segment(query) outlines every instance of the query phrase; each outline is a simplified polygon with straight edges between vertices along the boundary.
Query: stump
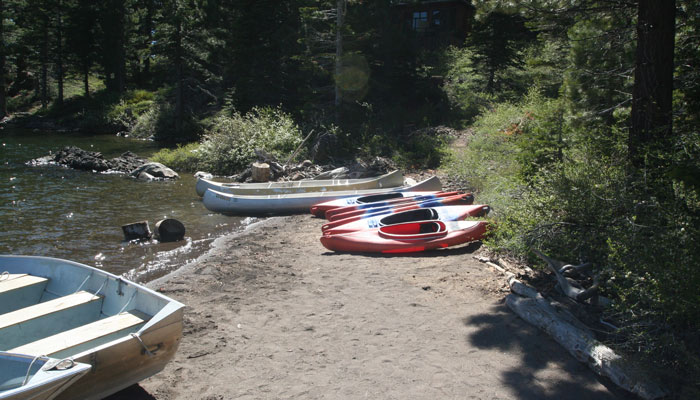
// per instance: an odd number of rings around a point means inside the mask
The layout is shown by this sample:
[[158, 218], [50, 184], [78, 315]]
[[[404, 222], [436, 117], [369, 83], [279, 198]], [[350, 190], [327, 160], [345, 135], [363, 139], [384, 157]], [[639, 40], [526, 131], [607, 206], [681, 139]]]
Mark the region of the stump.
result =
[[185, 234], [185, 228], [183, 224], [179, 221], [175, 219], [164, 219], [159, 221], [155, 225], [155, 234], [157, 239], [161, 242], [169, 242], [178, 241], [183, 239]]
[[268, 182], [270, 178], [270, 166], [266, 163], [260, 163], [256, 162], [251, 165], [252, 175], [252, 180], [255, 182]]
[[152, 234], [150, 230], [148, 221], [140, 221], [133, 223], [127, 224], [122, 226], [123, 231], [125, 240], [129, 241], [137, 239], [149, 239]]

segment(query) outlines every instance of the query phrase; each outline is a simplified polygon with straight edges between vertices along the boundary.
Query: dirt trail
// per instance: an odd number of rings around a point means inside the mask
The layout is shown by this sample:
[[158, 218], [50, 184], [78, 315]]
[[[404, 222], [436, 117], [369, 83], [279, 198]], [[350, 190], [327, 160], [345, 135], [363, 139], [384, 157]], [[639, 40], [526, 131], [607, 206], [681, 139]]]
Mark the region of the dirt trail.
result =
[[472, 258], [479, 252], [478, 244], [413, 256], [370, 256], [329, 253], [318, 241], [323, 220], [304, 215], [269, 219], [240, 235], [221, 238], [217, 248], [191, 265], [152, 286], [187, 305], [185, 334], [176, 358], [161, 373], [113, 397], [135, 399], [359, 399], [614, 399], [622, 394], [609, 391], [593, 373], [576, 361], [544, 334], [526, 324], [502, 305], [503, 279]]

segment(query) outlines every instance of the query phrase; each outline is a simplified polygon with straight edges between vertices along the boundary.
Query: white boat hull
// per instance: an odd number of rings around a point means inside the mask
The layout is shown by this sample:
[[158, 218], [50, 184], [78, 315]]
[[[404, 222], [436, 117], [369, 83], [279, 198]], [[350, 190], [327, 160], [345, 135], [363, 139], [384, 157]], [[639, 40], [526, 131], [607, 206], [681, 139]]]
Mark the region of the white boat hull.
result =
[[277, 182], [255, 183], [225, 183], [199, 178], [196, 184], [196, 191], [199, 196], [203, 196], [207, 189], [219, 191], [223, 193], [241, 195], [271, 195], [335, 191], [376, 189], [398, 187], [404, 184], [403, 174], [397, 170], [377, 177], [358, 179], [303, 180], [297, 181]]
[[203, 203], [208, 210], [219, 213], [238, 215], [269, 215], [299, 213], [308, 213], [312, 206], [319, 203], [342, 198], [353, 197], [371, 194], [388, 193], [397, 191], [401, 192], [436, 191], [441, 190], [442, 185], [437, 177], [432, 177], [415, 185], [397, 188], [366, 190], [338, 191], [293, 194], [258, 196], [252, 196], [234, 195], [213, 190], [206, 190], [203, 199]]

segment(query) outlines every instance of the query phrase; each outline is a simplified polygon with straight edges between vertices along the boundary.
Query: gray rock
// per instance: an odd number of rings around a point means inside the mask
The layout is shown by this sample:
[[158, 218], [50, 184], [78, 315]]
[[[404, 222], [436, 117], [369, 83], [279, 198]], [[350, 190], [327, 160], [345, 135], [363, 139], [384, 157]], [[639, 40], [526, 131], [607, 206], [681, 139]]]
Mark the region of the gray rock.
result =
[[150, 162], [142, 166], [131, 172], [131, 176], [137, 177], [143, 172], [151, 175], [156, 178], [171, 179], [176, 179], [180, 177], [176, 172], [162, 164], [154, 162]]
[[208, 173], [203, 171], [199, 171], [194, 174], [195, 179], [196, 178], [199, 178], [211, 180], [214, 176], [210, 173]]

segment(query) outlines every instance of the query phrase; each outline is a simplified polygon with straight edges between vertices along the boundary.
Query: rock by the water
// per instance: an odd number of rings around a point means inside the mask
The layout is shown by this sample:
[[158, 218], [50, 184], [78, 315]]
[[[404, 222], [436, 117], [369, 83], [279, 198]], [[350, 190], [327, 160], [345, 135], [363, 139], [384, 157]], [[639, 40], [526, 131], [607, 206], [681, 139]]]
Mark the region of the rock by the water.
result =
[[162, 164], [154, 162], [150, 162], [139, 167], [131, 172], [131, 176], [138, 177], [143, 172], [144, 172], [156, 178], [169, 179], [176, 179], [180, 177], [176, 172]]
[[169, 242], [178, 241], [183, 239], [185, 234], [185, 226], [179, 221], [175, 219], [164, 219], [157, 222], [155, 226], [155, 234], [157, 239], [162, 242]]
[[199, 178], [211, 180], [215, 177], [210, 173], [208, 173], [203, 171], [199, 171], [194, 174], [195, 179], [196, 178]]
[[56, 163], [65, 165], [75, 169], [102, 172], [110, 169], [110, 165], [100, 152], [92, 152], [84, 150], [74, 146], [69, 146], [57, 152], [53, 158]]
[[156, 179], [154, 176], [144, 171], [141, 171], [136, 177], [137, 179], [147, 181], [151, 181]]
[[125, 240], [128, 241], [140, 239], [149, 239], [152, 234], [150, 230], [148, 221], [140, 221], [133, 223], [127, 224], [122, 226], [123, 231]]
[[122, 173], [127, 173], [147, 163], [148, 161], [130, 152], [125, 152], [119, 157], [114, 158], [110, 160], [106, 160], [100, 152], [87, 151], [74, 146], [68, 146], [53, 154], [28, 161], [27, 165], [38, 165], [57, 164], [80, 170], [94, 171], [99, 172], [112, 171]]

